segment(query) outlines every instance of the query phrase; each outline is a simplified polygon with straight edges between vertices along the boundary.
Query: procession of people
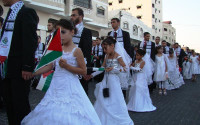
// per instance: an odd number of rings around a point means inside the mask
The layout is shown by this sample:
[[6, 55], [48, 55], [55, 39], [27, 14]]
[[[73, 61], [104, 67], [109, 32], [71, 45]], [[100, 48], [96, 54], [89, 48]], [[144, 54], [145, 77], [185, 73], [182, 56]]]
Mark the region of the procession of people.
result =
[[[4, 6], [10, 7], [6, 17], [3, 22], [0, 39], [0, 58], [1, 66], [0, 103], [5, 103], [9, 125], [134, 125], [134, 122], [129, 115], [129, 112], [152, 112], [157, 109], [154, 105], [150, 95], [158, 90], [157, 96], [167, 96], [167, 92], [176, 89], [181, 89], [181, 86], [185, 84], [184, 79], [190, 79], [195, 83], [198, 74], [200, 74], [200, 55], [193, 50], [187, 49], [185, 52], [178, 43], [171, 45], [164, 39], [161, 43], [161, 38], [157, 36], [154, 43], [150, 40], [151, 34], [145, 31], [143, 41], [132, 48], [131, 43], [130, 34], [120, 28], [120, 19], [116, 18], [111, 18], [112, 31], [108, 32], [108, 36], [104, 37], [100, 36], [93, 40], [91, 30], [85, 27], [83, 22], [84, 16], [84, 11], [80, 8], [73, 8], [70, 20], [64, 19], [57, 20], [50, 18], [48, 21], [48, 35], [45, 42], [41, 42], [41, 37], [36, 32], [39, 19], [34, 9], [29, 8], [24, 5], [23, 1], [19, 0], [3, 0]], [[54, 69], [54, 74], [50, 85], [45, 95], [39, 104], [31, 111], [29, 100], [29, 94], [31, 85], [35, 89], [42, 74], [49, 72]], [[34, 72], [36, 66], [40, 61], [50, 44], [58, 29], [61, 29], [62, 52], [62, 56], [38, 70]], [[92, 81], [95, 86], [94, 94], [96, 99], [93, 105], [88, 96], [88, 83]], [[105, 69], [100, 71], [90, 70], [94, 68]]]

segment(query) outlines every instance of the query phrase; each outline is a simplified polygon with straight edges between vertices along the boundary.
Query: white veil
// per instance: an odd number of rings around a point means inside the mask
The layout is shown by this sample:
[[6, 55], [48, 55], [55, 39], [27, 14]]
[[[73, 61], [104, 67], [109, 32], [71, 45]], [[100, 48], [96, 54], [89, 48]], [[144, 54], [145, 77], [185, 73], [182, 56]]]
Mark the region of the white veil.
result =
[[115, 52], [117, 52], [122, 58], [126, 66], [126, 72], [120, 73], [119, 76], [121, 84], [122, 89], [128, 89], [128, 83], [130, 71], [130, 64], [132, 63], [132, 59], [131, 58], [126, 51], [122, 45], [123, 44], [121, 44], [117, 41], [115, 45]]

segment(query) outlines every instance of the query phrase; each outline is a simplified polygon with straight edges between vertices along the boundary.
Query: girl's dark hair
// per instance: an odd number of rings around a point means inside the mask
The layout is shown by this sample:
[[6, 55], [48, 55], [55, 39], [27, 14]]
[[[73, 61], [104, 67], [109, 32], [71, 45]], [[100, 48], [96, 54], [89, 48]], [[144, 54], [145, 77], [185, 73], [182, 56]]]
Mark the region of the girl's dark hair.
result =
[[158, 54], [158, 50], [162, 48], [162, 46], [160, 45], [156, 47], [156, 54]]
[[173, 54], [174, 52], [174, 51], [171, 47], [169, 50], [169, 54]]
[[135, 52], [137, 53], [141, 56], [143, 56], [147, 53], [143, 50], [141, 49], [139, 49]]
[[114, 38], [110, 36], [107, 37], [107, 38], [103, 40], [102, 44], [106, 44], [110, 45], [114, 44], [115, 45], [116, 44], [116, 40]]
[[77, 32], [77, 28], [76, 30], [75, 26], [73, 22], [66, 19], [61, 19], [57, 22], [56, 26], [60, 26], [71, 31], [74, 30], [74, 34], [78, 33]]

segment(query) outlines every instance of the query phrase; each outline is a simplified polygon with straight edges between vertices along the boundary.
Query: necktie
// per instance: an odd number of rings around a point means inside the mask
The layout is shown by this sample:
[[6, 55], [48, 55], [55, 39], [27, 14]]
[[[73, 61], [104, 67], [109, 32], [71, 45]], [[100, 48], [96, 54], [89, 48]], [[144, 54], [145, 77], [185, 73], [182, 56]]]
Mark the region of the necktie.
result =
[[163, 53], [166, 54], [166, 47], [163, 48]]
[[2, 38], [4, 33], [6, 24], [8, 20], [8, 18], [12, 10], [11, 7], [8, 12], [5, 20], [2, 28], [1, 34], [1, 38], [0, 39]]
[[143, 49], [146, 50], [146, 45], [147, 45], [146, 41], [144, 41]]
[[114, 32], [114, 37], [116, 41], [117, 39], [117, 32]]
[[95, 51], [96, 47], [95, 45], [93, 48], [93, 55], [95, 55]]
[[97, 46], [97, 56], [99, 56], [99, 46]]

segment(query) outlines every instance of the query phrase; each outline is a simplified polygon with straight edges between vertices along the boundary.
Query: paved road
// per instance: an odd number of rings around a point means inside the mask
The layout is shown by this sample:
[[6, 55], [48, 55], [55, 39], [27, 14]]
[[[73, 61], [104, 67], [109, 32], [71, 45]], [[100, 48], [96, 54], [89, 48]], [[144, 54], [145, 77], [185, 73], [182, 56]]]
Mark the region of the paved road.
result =
[[[156, 111], [147, 113], [141, 113], [129, 112], [129, 113], [135, 124], [136, 125], [200, 125], [200, 76], [199, 76], [196, 82], [192, 82], [189, 80], [185, 80], [186, 84], [179, 89], [175, 90], [169, 91], [167, 96], [160, 96], [158, 95], [158, 91], [156, 91], [152, 94], [151, 95], [152, 100], [157, 109]], [[30, 94], [30, 103], [32, 108], [34, 108], [40, 101], [44, 95], [44, 93], [40, 91], [36, 90], [32, 90]], [[0, 110], [0, 125], [7, 125], [7, 120], [6, 116], [5, 109], [4, 110]], [[90, 83], [89, 86], [90, 89], [89, 93], [89, 97], [92, 103], [94, 103], [95, 99], [93, 93], [95, 85], [94, 83]]]

